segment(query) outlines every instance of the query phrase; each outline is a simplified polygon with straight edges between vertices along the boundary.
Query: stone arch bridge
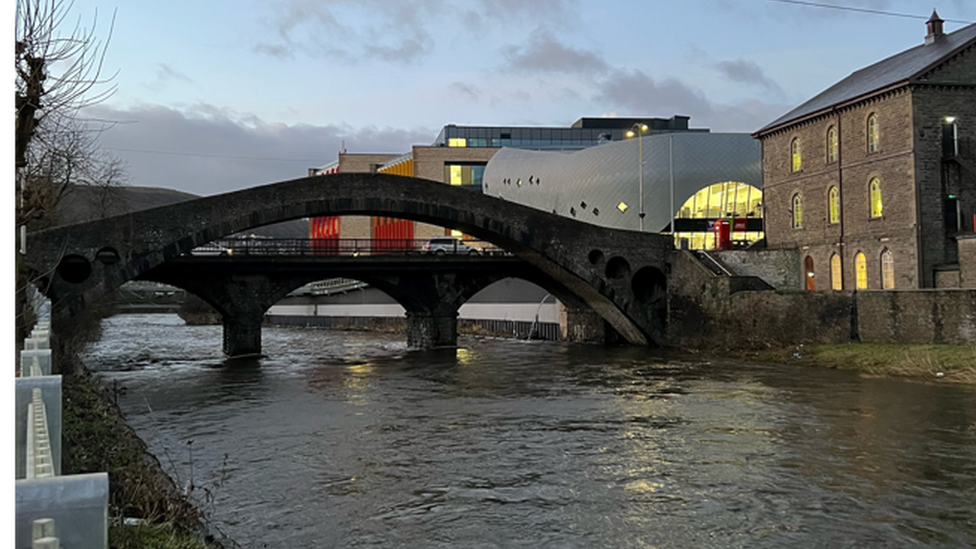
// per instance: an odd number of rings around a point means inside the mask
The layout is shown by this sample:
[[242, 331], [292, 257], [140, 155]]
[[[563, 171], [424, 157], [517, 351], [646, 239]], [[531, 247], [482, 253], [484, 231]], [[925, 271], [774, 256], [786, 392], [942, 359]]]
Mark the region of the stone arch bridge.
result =
[[[597, 314], [630, 344], [663, 344], [667, 314], [667, 263], [673, 247], [669, 236], [604, 228], [444, 184], [421, 179], [381, 174], [335, 174], [276, 183], [108, 218], [28, 234], [27, 265], [39, 289], [52, 300], [54, 323], [62, 323], [130, 279], [162, 279], [191, 291], [204, 291], [188, 279], [173, 275], [173, 265], [193, 249], [222, 237], [264, 225], [306, 217], [346, 215], [368, 215], [408, 219], [458, 230], [505, 249], [527, 265], [525, 276], [565, 302], [569, 313]], [[436, 323], [436, 314], [452, 314], [429, 304], [423, 307], [401, 302], [419, 322]], [[241, 320], [225, 316], [240, 314], [247, 306], [224, 308], [225, 350], [228, 325]], [[395, 287], [395, 281], [387, 281], [387, 288]]]

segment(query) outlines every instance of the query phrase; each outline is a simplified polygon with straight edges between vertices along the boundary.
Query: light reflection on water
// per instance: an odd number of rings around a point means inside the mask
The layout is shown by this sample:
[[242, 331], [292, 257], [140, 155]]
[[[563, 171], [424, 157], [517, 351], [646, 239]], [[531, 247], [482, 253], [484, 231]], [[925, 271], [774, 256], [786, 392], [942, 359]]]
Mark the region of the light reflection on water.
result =
[[962, 547], [976, 545], [976, 389], [861, 378], [844, 372], [728, 362], [667, 362], [644, 349], [615, 349], [467, 338], [457, 351], [409, 352], [399, 336], [287, 328], [264, 328], [265, 359], [224, 362], [220, 354], [221, 327], [186, 327], [173, 315], [130, 315], [106, 319], [103, 340], [88, 352], [86, 363], [126, 389], [118, 400], [133, 426], [182, 484], [189, 481], [188, 441], [192, 440], [194, 484], [212, 486], [217, 500], [210, 513], [220, 529], [247, 547], [902, 547]]

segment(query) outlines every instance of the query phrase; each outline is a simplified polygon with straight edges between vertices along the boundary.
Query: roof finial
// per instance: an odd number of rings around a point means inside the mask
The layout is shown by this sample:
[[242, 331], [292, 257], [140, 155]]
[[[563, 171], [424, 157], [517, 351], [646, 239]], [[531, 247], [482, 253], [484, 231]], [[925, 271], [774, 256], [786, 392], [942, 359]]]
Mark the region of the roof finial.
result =
[[940, 18], [935, 9], [933, 9], [932, 15], [926, 24], [928, 33], [925, 38], [925, 43], [926, 45], [934, 43], [945, 35], [943, 29], [944, 21]]

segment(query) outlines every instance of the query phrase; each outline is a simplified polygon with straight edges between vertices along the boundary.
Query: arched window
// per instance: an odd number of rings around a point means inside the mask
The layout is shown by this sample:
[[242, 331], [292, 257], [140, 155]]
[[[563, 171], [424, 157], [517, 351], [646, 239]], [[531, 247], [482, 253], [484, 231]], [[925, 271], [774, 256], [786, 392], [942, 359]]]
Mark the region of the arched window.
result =
[[799, 138], [794, 138], [791, 144], [791, 168], [792, 172], [799, 172], [802, 167], [802, 161], [801, 148]]
[[811, 291], [816, 290], [816, 282], [815, 275], [814, 262], [813, 257], [807, 256], [804, 263], [805, 271], [805, 285], [807, 290]]
[[837, 162], [838, 152], [838, 142], [836, 129], [832, 126], [828, 129], [826, 147], [827, 151], [827, 163], [829, 164]]
[[870, 203], [870, 216], [873, 218], [878, 218], [883, 216], [883, 206], [881, 188], [881, 183], [879, 178], [872, 178], [869, 185]]
[[793, 209], [792, 213], [793, 215], [793, 228], [801, 228], [803, 225], [803, 214], [802, 199], [801, 195], [798, 193], [793, 196], [792, 203]]
[[831, 224], [835, 224], [840, 222], [840, 201], [839, 190], [837, 186], [830, 186], [828, 193], [828, 222]]
[[867, 269], [866, 258], [863, 253], [859, 252], [855, 258], [856, 288], [859, 289], [867, 289]]
[[875, 153], [879, 151], [879, 138], [880, 134], [877, 115], [872, 113], [867, 120], [867, 149], [868, 153]]
[[842, 262], [840, 256], [836, 253], [831, 256], [830, 262], [831, 266], [831, 286], [833, 290], [843, 290]]
[[881, 259], [882, 285], [883, 289], [895, 289], [895, 283], [893, 253], [887, 249], [882, 252]]

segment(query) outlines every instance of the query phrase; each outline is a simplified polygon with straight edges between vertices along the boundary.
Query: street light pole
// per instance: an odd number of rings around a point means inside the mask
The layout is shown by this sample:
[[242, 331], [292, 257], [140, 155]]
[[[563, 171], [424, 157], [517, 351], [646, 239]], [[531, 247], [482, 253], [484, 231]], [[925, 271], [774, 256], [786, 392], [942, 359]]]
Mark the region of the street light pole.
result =
[[635, 123], [627, 133], [627, 137], [637, 137], [639, 153], [638, 164], [639, 201], [639, 231], [644, 232], [644, 219], [645, 215], [643, 193], [643, 172], [642, 149], [642, 134], [649, 129], [647, 125], [642, 123]]

